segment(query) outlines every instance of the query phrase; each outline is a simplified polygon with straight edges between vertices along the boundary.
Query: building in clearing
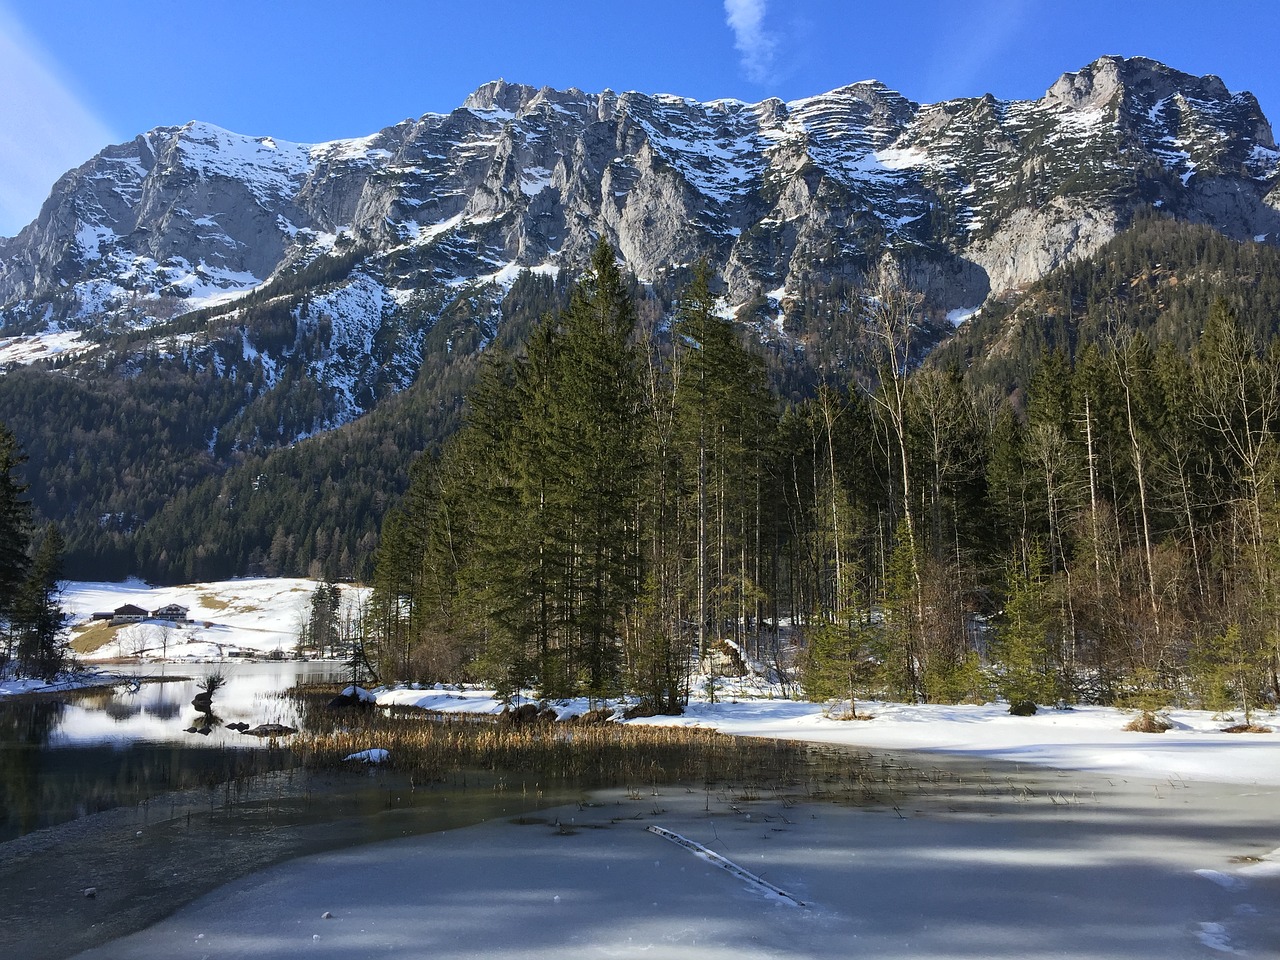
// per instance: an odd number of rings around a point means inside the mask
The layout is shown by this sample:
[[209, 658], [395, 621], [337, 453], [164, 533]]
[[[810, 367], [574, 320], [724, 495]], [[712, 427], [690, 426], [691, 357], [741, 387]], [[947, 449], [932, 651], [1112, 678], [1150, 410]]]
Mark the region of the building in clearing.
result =
[[112, 625], [140, 622], [148, 618], [148, 611], [133, 604], [127, 604], [115, 609], [112, 613], [110, 621]]
[[178, 623], [185, 623], [188, 619], [189, 608], [178, 604], [169, 604], [151, 612], [151, 618], [159, 620], [163, 620]]

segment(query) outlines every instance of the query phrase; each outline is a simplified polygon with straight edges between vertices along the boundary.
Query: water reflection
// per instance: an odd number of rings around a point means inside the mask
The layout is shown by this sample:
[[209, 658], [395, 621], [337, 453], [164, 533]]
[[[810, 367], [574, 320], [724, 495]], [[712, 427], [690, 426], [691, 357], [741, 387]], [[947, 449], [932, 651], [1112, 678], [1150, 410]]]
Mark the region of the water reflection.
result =
[[211, 666], [227, 677], [206, 710], [198, 711], [190, 703], [205, 686], [203, 669], [169, 666], [146, 665], [122, 671], [146, 680], [48, 698], [0, 700], [0, 840], [113, 807], [139, 803], [165, 791], [225, 783], [293, 764], [289, 750], [241, 733], [241, 728], [276, 722], [298, 727], [300, 722], [294, 702], [276, 694], [300, 682], [326, 682], [340, 677], [342, 665], [286, 662]]
[[0, 704], [0, 782], [3, 786], [0, 799], [3, 803], [6, 823], [4, 837], [25, 833], [42, 825], [40, 815], [42, 805], [41, 772], [45, 746], [63, 711], [64, 704], [54, 701], [29, 701], [15, 704]]
[[[345, 669], [340, 663], [287, 662], [193, 665], [144, 665], [122, 668], [123, 672], [142, 681], [68, 695], [64, 710], [49, 732], [48, 745], [53, 748], [94, 744], [179, 743], [188, 746], [225, 747], [251, 747], [258, 742], [228, 724], [244, 722], [249, 728], [268, 722], [297, 727], [300, 721], [294, 701], [277, 697], [279, 692], [297, 684], [339, 680]], [[227, 678], [207, 702], [212, 709], [199, 709], [191, 703], [206, 691], [208, 677], [216, 673]]]

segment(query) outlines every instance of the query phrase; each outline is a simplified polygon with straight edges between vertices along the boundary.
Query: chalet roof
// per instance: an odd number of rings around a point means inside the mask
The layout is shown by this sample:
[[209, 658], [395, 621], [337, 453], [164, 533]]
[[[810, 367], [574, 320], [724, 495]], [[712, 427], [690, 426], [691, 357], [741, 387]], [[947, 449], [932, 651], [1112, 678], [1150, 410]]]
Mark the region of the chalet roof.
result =
[[113, 612], [115, 616], [146, 616], [149, 611], [132, 604], [126, 604], [116, 608]]

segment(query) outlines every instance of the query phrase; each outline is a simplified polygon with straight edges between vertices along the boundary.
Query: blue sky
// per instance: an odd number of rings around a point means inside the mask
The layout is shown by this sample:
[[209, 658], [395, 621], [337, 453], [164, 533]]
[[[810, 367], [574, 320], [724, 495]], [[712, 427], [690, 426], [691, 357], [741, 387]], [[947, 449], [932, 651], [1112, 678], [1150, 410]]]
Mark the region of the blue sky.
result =
[[535, 85], [673, 93], [703, 99], [796, 99], [862, 79], [877, 78], [919, 102], [992, 93], [1001, 98], [1037, 98], [1057, 77], [1102, 55], [1149, 56], [1191, 73], [1216, 73], [1233, 89], [1255, 92], [1269, 116], [1280, 125], [1280, 2], [1272, 0], [920, 0], [540, 0], [221, 0], [199, 4], [177, 0], [0, 0], [0, 236], [12, 235], [35, 216], [54, 179], [110, 142], [127, 140], [151, 127], [202, 119], [242, 133], [311, 142], [366, 134], [406, 117], [451, 110], [475, 87], [497, 77]]

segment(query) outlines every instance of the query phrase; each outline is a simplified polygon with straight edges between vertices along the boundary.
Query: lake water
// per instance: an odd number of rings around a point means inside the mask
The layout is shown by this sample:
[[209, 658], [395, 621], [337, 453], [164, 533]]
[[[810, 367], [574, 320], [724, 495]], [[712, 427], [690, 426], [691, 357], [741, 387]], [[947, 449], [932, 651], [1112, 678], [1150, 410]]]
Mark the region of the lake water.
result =
[[[298, 683], [341, 681], [346, 668], [338, 662], [286, 662], [128, 665], [112, 669], [123, 677], [135, 677], [139, 682], [37, 698], [19, 698], [0, 702], [0, 841], [112, 807], [141, 803], [162, 792], [223, 783], [294, 765], [289, 750], [226, 726], [231, 723], [300, 725], [294, 701], [277, 695]], [[214, 695], [211, 712], [199, 712], [190, 702], [203, 688], [203, 679], [211, 673], [221, 673], [227, 681]]]

